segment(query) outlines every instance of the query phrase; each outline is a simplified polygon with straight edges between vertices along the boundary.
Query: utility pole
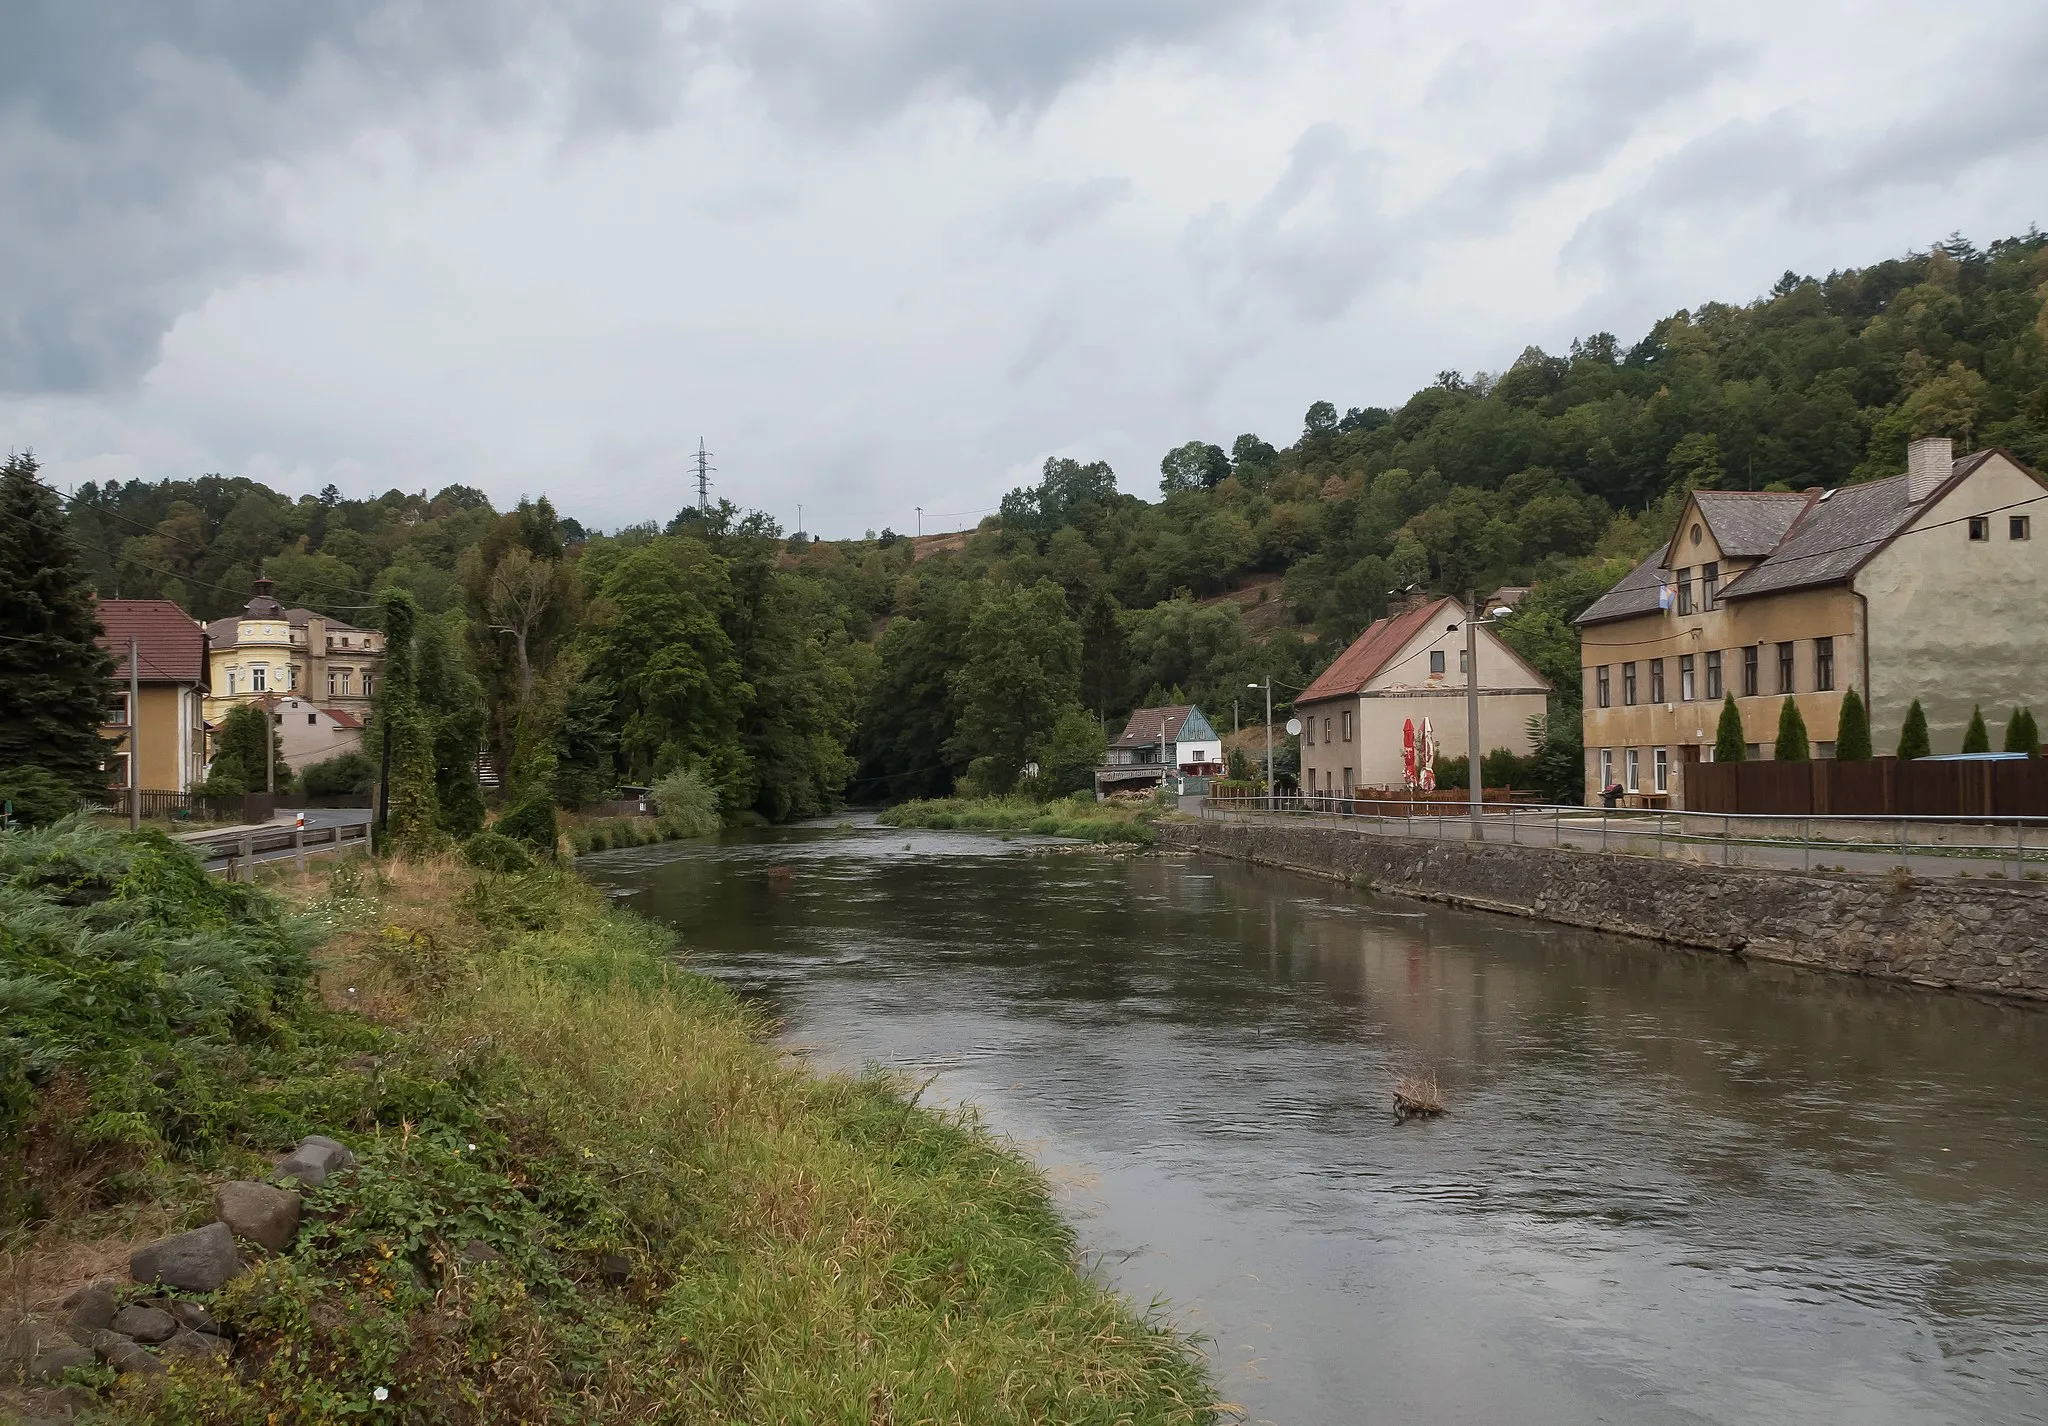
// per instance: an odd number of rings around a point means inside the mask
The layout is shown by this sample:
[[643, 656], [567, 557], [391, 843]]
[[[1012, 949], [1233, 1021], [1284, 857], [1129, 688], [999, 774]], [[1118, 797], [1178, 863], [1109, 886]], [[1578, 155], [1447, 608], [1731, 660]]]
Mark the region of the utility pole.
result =
[[801, 502], [798, 503], [798, 517], [796, 535], [803, 535], [803, 518], [802, 516], [803, 506]]
[[275, 695], [266, 691], [264, 706], [266, 742], [266, 792], [274, 796], [276, 790], [275, 779], [275, 741], [274, 728], [276, 716], [274, 711], [275, 703]]
[[700, 435], [700, 447], [694, 458], [696, 470], [697, 494], [698, 509], [702, 512], [708, 511], [708, 474], [717, 468], [709, 465], [709, 455], [705, 447], [704, 440]]
[[917, 519], [917, 534], [920, 539], [922, 532], [921, 523], [922, 512], [921, 505], [916, 507]]
[[[1272, 679], [1269, 673], [1263, 683], [1265, 694], [1265, 740], [1266, 744], [1265, 773], [1267, 808], [1271, 811], [1274, 793], [1273, 774], [1274, 755], [1273, 750], [1271, 686]], [[1250, 683], [1245, 686], [1249, 689], [1259, 689], [1262, 685], [1258, 683]]]
[[1473, 836], [1476, 841], [1481, 835], [1482, 791], [1482, 764], [1480, 748], [1480, 728], [1477, 680], [1477, 645], [1476, 638], [1479, 616], [1475, 590], [1468, 590], [1467, 617], [1465, 622], [1467, 702], [1468, 778], [1469, 806], [1473, 824]]
[[139, 641], [131, 637], [129, 648], [130, 680], [127, 715], [128, 729], [129, 818], [131, 831], [140, 831], [139, 729]]

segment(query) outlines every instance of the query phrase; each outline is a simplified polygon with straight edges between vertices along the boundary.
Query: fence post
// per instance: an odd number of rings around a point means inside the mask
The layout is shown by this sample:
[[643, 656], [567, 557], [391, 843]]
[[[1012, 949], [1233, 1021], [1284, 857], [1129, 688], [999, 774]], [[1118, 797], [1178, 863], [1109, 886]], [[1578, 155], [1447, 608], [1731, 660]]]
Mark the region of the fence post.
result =
[[1602, 813], [1602, 824], [1601, 849], [1604, 854], [1609, 848], [1608, 833], [1609, 809], [1603, 806]]
[[2023, 819], [2015, 817], [2015, 861], [2014, 880], [2019, 881], [2025, 880], [2023, 830]]
[[303, 819], [294, 829], [293, 836], [293, 847], [295, 855], [295, 870], [300, 873], [305, 872], [306, 866]]
[[1732, 817], [1724, 812], [1724, 830], [1723, 834], [1724, 866], [1731, 864], [1732, 850]]
[[1910, 871], [1907, 847], [1907, 823], [1903, 815], [1900, 819], [1900, 842], [1901, 866]]
[[1802, 837], [1803, 859], [1802, 871], [1810, 873], [1811, 868], [1811, 817], [1803, 819]]
[[242, 881], [254, 882], [253, 861], [253, 834], [243, 833], [239, 839], [239, 857], [242, 863], [243, 870]]

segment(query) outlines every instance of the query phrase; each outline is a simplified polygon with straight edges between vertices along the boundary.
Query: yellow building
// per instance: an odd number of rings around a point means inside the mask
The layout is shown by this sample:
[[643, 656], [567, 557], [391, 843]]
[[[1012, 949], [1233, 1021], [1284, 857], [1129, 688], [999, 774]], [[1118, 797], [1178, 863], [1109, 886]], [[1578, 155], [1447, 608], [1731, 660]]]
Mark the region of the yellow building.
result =
[[[206, 751], [204, 710], [207, 672], [206, 637], [203, 627], [170, 600], [100, 600], [96, 608], [103, 632], [100, 642], [116, 660], [116, 674], [102, 731], [108, 744], [107, 785], [115, 790], [129, 786], [130, 758], [139, 754], [139, 787], [145, 791], [186, 792], [203, 777]], [[137, 654], [134, 666], [137, 706], [131, 707], [130, 648]]]
[[269, 579], [256, 580], [256, 593], [240, 615], [216, 620], [207, 626], [211, 691], [206, 704], [206, 719], [217, 724], [234, 705], [292, 693], [322, 709], [345, 713], [357, 723], [367, 723], [383, 658], [383, 636], [301, 608], [285, 609], [272, 595]]
[[1946, 437], [1913, 442], [1907, 472], [1865, 484], [1799, 493], [1700, 491], [1690, 496], [1671, 540], [1580, 616], [1587, 793], [1618, 783], [1633, 800], [1684, 807], [1684, 767], [1712, 757], [1722, 699], [1734, 695], [1750, 759], [1770, 755], [1785, 698], [1798, 705], [1816, 757], [1833, 756], [1844, 690], [1856, 686], [1869, 704], [1873, 747], [1890, 752], [1914, 698], [1923, 704], [1935, 753], [1957, 751], [1975, 705], [1993, 719], [2020, 705], [2048, 708], [2048, 546], [2032, 539], [2037, 516], [2048, 516], [2048, 481], [2003, 450], [1983, 450], [1956, 461]]

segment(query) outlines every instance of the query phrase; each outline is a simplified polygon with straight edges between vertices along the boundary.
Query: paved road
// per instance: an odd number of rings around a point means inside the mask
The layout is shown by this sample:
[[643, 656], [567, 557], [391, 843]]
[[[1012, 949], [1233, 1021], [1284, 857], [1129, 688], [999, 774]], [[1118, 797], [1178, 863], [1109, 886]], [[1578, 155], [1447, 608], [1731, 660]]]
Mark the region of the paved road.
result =
[[[243, 834], [266, 841], [294, 828], [297, 812], [289, 810], [282, 812], [270, 823], [186, 835], [183, 839], [200, 847], [209, 870], [224, 871], [238, 858], [232, 840]], [[367, 836], [343, 839], [338, 844], [324, 841], [301, 850], [288, 845], [253, 851], [248, 861], [262, 863], [293, 860], [300, 856], [333, 856], [339, 851], [368, 848]], [[306, 809], [304, 826], [308, 834], [328, 829], [367, 828], [373, 815], [369, 809]]]
[[[1881, 822], [1873, 825], [1867, 851], [1824, 840], [1805, 844], [1798, 839], [1745, 839], [1736, 823], [1735, 835], [1725, 841], [1710, 821], [1693, 820], [1694, 835], [1679, 836], [1676, 816], [1659, 823], [1655, 817], [1623, 814], [1604, 819], [1596, 809], [1581, 815], [1487, 813], [1480, 818], [1480, 841], [1567, 848], [1596, 854], [1625, 855], [1796, 871], [1830, 869], [1878, 875], [1904, 864], [1914, 877], [2048, 877], [2048, 827], [2033, 826], [2024, 834], [2023, 857], [2015, 854], [2012, 826], [1943, 824], [1941, 832], [1964, 835], [1980, 847], [1951, 846], [1944, 850], [1914, 844], [1905, 854], [1874, 839], [1890, 835]], [[1202, 816], [1339, 827], [1359, 835], [1454, 842], [1474, 839], [1470, 816], [1420, 816], [1412, 819], [1351, 817], [1314, 813], [1261, 813], [1206, 809]], [[1933, 833], [1916, 827], [1910, 835], [1925, 838]]]

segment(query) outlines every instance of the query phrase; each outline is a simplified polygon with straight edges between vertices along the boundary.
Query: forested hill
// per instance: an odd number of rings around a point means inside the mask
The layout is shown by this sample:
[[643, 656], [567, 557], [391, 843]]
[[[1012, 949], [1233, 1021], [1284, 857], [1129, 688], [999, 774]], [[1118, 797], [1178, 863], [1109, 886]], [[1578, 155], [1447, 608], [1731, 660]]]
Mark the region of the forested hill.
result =
[[[899, 537], [790, 546], [766, 518], [725, 511], [593, 537], [568, 520], [534, 534], [534, 510], [500, 517], [476, 491], [288, 499], [244, 480], [82, 487], [70, 508], [102, 590], [172, 596], [206, 617], [238, 607], [260, 567], [286, 602], [349, 612], [392, 584], [465, 627], [474, 659], [493, 659], [493, 565], [515, 546], [564, 575], [559, 601], [565, 794], [684, 760], [715, 764], [734, 804], [779, 817], [818, 809], [845, 787], [859, 799], [943, 791], [963, 775], [1000, 788], [1036, 761], [1042, 787], [1071, 786], [1131, 705], [1179, 692], [1223, 719], [1254, 678], [1298, 688], [1402, 588], [1537, 587], [1505, 632], [1576, 698], [1572, 614], [1665, 536], [1686, 489], [1832, 486], [1896, 472], [1910, 437], [1934, 432], [2048, 465], [2048, 239], [2037, 231], [1978, 250], [1962, 240], [1822, 280], [1788, 273], [1761, 300], [1674, 313], [1630, 346], [1598, 333], [1556, 356], [1531, 347], [1501, 374], [1447, 372], [1396, 409], [1314, 403], [1292, 443], [1190, 441], [1164, 456], [1155, 499], [1128, 493], [1105, 464], [1051, 459], [1038, 485], [1014, 491], [963, 548], [918, 561]], [[1252, 625], [1224, 594], [1251, 586], [1267, 599]]]

